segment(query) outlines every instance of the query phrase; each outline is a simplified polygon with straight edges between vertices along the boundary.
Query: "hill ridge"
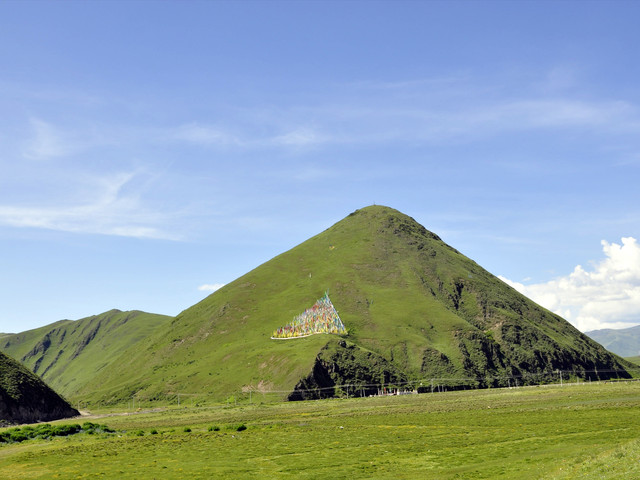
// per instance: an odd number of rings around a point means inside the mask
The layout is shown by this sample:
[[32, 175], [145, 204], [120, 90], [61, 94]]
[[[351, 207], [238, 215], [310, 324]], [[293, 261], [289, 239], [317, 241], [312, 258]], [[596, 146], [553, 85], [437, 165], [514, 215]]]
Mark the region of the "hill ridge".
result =
[[603, 329], [585, 332], [585, 334], [602, 345], [609, 350], [623, 357], [632, 357], [640, 355], [640, 325], [623, 329]]
[[84, 382], [83, 378], [107, 367], [129, 348], [134, 347], [141, 340], [154, 333], [162, 323], [173, 317], [143, 312], [139, 310], [124, 311], [112, 309], [100, 314], [94, 315], [77, 320], [63, 320], [34, 329], [0, 338], [0, 350], [22, 362], [54, 387], [66, 395], [74, 395]]

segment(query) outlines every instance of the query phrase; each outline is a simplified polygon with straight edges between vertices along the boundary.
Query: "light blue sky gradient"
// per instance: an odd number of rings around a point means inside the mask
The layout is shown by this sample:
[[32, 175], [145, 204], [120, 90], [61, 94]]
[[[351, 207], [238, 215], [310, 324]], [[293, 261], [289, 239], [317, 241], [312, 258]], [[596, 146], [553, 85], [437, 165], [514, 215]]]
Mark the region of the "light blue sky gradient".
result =
[[[391, 206], [411, 216], [466, 255], [543, 303], [544, 290], [567, 278], [574, 294], [587, 280], [569, 281], [577, 265], [595, 276], [611, 276], [608, 286], [621, 294], [615, 299], [560, 300], [548, 305], [582, 329], [640, 324], [640, 259], [637, 242], [625, 242], [624, 259], [613, 261], [605, 245], [622, 245], [622, 238], [640, 238], [640, 61], [639, 2], [449, 2], [251, 2], [32, 2], [4, 1], [0, 8], [0, 331], [17, 332], [65, 318], [76, 319], [118, 307], [175, 315], [209, 293], [203, 285], [224, 284], [323, 230], [355, 210], [374, 203]], [[585, 301], [601, 302], [586, 321]]]

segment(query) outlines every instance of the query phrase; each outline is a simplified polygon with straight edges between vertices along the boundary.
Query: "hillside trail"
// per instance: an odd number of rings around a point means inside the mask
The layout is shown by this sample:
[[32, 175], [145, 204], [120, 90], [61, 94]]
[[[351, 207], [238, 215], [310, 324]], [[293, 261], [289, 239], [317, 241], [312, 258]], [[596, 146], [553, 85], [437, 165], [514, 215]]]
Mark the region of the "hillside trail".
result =
[[135, 411], [131, 412], [118, 412], [99, 414], [94, 414], [89, 411], [83, 410], [79, 410], [81, 415], [73, 418], [88, 420], [98, 419], [102, 418], [120, 416], [127, 416], [141, 414], [154, 413], [161, 412], [166, 410], [166, 408], [155, 408], [153, 409], [139, 409]]

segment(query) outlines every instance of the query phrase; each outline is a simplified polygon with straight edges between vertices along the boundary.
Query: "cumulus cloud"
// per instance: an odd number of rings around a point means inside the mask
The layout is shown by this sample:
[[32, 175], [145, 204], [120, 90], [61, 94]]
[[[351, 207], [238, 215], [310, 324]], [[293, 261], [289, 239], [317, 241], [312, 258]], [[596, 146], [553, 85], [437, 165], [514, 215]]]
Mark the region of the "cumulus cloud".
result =
[[640, 246], [634, 237], [623, 237], [621, 244], [602, 241], [602, 247], [605, 258], [594, 265], [592, 269], [586, 269], [578, 264], [570, 274], [544, 283], [527, 285], [499, 277], [505, 282], [546, 308], [562, 316], [582, 331], [587, 331], [605, 328], [626, 328], [640, 323]]
[[200, 291], [213, 292], [221, 288], [226, 284], [222, 283], [215, 283], [213, 284], [204, 284], [199, 286], [198, 289]]

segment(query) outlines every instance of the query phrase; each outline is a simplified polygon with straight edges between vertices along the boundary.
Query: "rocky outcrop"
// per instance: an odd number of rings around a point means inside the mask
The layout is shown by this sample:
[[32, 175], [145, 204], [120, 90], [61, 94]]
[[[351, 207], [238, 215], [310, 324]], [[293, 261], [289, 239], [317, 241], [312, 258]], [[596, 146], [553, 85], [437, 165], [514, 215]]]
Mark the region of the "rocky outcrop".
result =
[[306, 400], [344, 396], [354, 396], [358, 397], [371, 395], [377, 393], [381, 386], [403, 384], [407, 381], [405, 376], [391, 363], [381, 356], [341, 340], [329, 342], [319, 353], [309, 374], [299, 382], [289, 395], [288, 400]]

